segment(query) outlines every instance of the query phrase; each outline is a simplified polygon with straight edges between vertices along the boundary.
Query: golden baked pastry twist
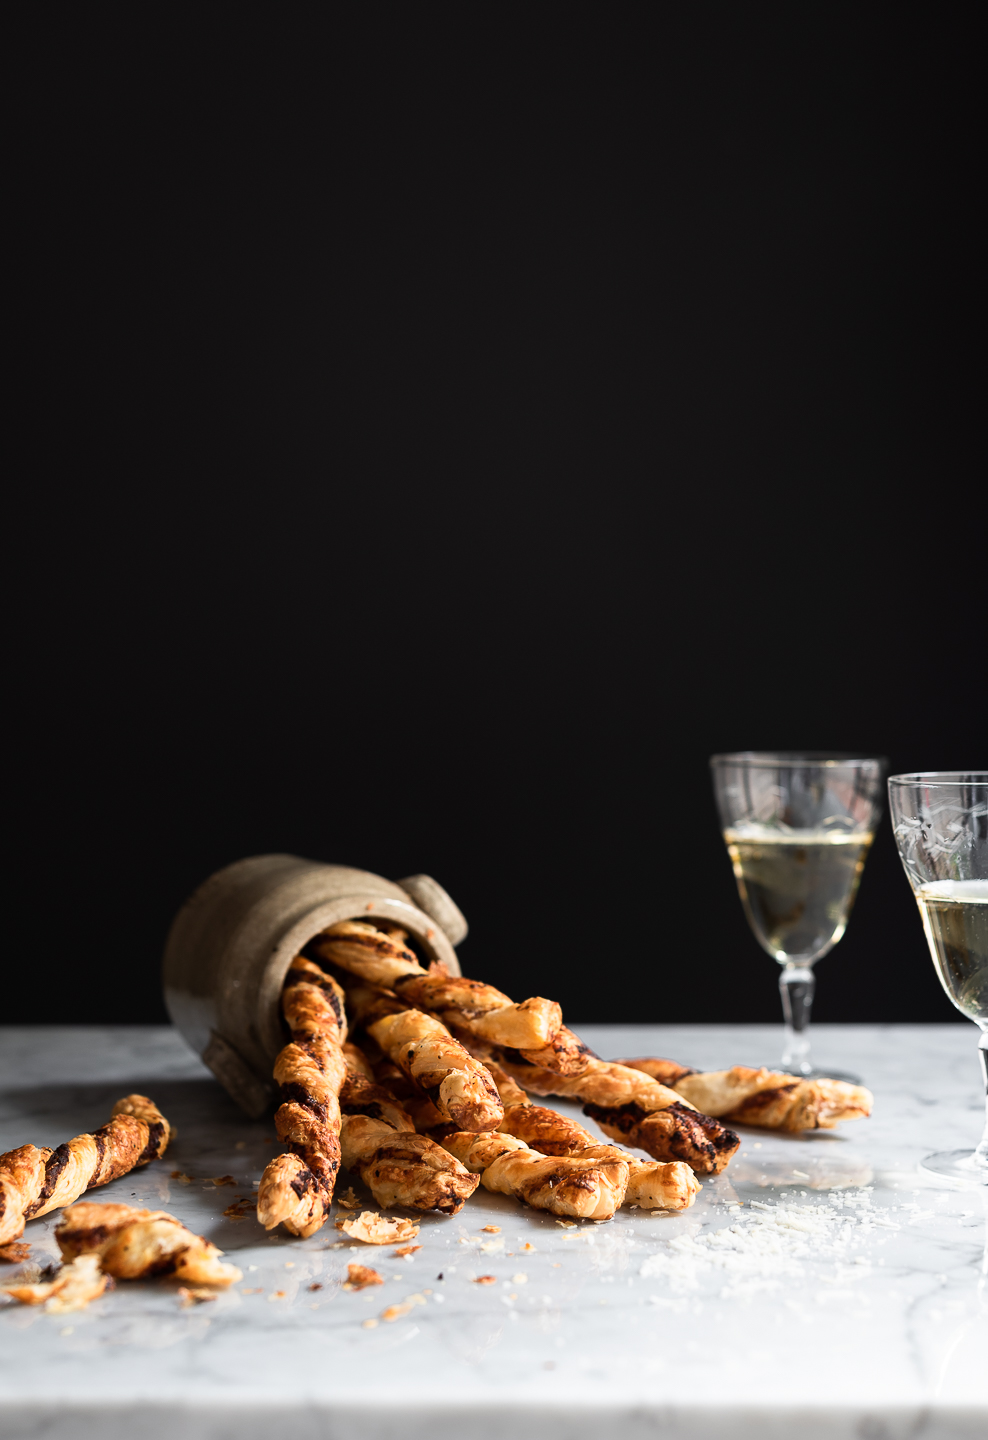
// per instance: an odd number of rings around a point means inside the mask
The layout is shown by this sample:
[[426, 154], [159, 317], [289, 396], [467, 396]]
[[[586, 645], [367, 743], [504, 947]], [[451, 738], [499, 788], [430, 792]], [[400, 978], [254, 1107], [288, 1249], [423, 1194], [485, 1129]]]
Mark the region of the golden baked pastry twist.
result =
[[317, 965], [300, 955], [291, 962], [282, 994], [282, 1011], [292, 1038], [279, 1054], [273, 1070], [282, 1101], [275, 1118], [277, 1133], [289, 1148], [266, 1166], [258, 1191], [257, 1216], [267, 1230], [283, 1223], [290, 1233], [306, 1237], [316, 1232], [328, 1217], [341, 1158], [339, 1093], [348, 1073], [342, 1048], [347, 1029], [342, 988]]
[[25, 1221], [70, 1204], [88, 1189], [102, 1186], [164, 1154], [170, 1137], [170, 1125], [150, 1099], [136, 1094], [124, 1097], [114, 1104], [111, 1121], [93, 1133], [80, 1135], [53, 1150], [28, 1144], [0, 1156], [0, 1245], [15, 1239], [23, 1233]]
[[367, 1024], [368, 1033], [381, 1048], [430, 1098], [441, 1116], [461, 1130], [479, 1133], [496, 1129], [503, 1119], [503, 1109], [493, 1080], [483, 1064], [472, 1056], [450, 1033], [440, 1021], [420, 1011], [412, 1009], [384, 1016]]
[[456, 1128], [478, 1132], [496, 1129], [504, 1115], [496, 1086], [487, 1070], [435, 1017], [405, 1007], [403, 1002], [378, 986], [355, 983], [345, 975], [347, 1008], [355, 1024], [361, 1025], [372, 1041], [412, 1084], [412, 1093], [436, 1106], [432, 1121], [416, 1125], [421, 1129], [430, 1123], [452, 1123]]
[[660, 1161], [682, 1160], [697, 1174], [715, 1174], [723, 1170], [741, 1142], [739, 1136], [717, 1119], [694, 1109], [688, 1100], [636, 1069], [591, 1057], [583, 1074], [569, 1078], [535, 1066], [517, 1063], [502, 1051], [495, 1051], [494, 1061], [524, 1088], [540, 1095], [556, 1094], [584, 1101], [584, 1113], [597, 1122], [608, 1136], [642, 1149]]
[[427, 1136], [416, 1134], [412, 1121], [391, 1091], [376, 1082], [367, 1059], [357, 1047], [348, 1043], [343, 1048], [349, 1070], [339, 1098], [342, 1112], [341, 1141], [343, 1165], [366, 1184], [381, 1207], [400, 1205], [423, 1211], [436, 1210], [446, 1215], [457, 1214], [479, 1183], [478, 1177], [470, 1173], [458, 1160]]
[[874, 1097], [866, 1087], [828, 1079], [809, 1080], [785, 1073], [739, 1066], [717, 1072], [694, 1072], [673, 1062], [655, 1058], [638, 1058], [619, 1062], [663, 1082], [705, 1113], [729, 1122], [793, 1132], [833, 1128], [841, 1121], [869, 1117]]
[[629, 1179], [629, 1167], [624, 1159], [596, 1159], [544, 1156], [510, 1135], [497, 1133], [480, 1134], [451, 1131], [440, 1138], [440, 1143], [472, 1172], [480, 1174], [482, 1184], [490, 1191], [512, 1196], [535, 1208], [565, 1217], [602, 1219], [611, 1218], [624, 1199]]
[[558, 1004], [538, 996], [516, 1003], [494, 987], [448, 973], [443, 965], [436, 962], [426, 971], [406, 944], [408, 933], [393, 925], [376, 926], [360, 921], [345, 921], [331, 927], [307, 946], [309, 953], [336, 964], [365, 981], [391, 990], [405, 1005], [434, 1013], [444, 1024], [461, 1026], [482, 1041], [542, 1052], [559, 1032], [563, 1018]]
[[665, 1162], [640, 1160], [617, 1146], [602, 1144], [577, 1122], [549, 1108], [527, 1104], [515, 1104], [507, 1107], [499, 1133], [511, 1135], [542, 1154], [554, 1156], [572, 1156], [589, 1160], [625, 1160], [629, 1167], [628, 1185], [622, 1203], [647, 1209], [685, 1210], [693, 1204], [700, 1187], [690, 1166], [681, 1161]]
[[64, 1259], [72, 1260], [83, 1254], [98, 1254], [102, 1271], [119, 1279], [137, 1279], [166, 1276], [199, 1284], [226, 1286], [243, 1278], [238, 1268], [219, 1259], [223, 1252], [208, 1241], [195, 1235], [170, 1214], [119, 1204], [102, 1204], [83, 1202], [66, 1210], [54, 1233]]

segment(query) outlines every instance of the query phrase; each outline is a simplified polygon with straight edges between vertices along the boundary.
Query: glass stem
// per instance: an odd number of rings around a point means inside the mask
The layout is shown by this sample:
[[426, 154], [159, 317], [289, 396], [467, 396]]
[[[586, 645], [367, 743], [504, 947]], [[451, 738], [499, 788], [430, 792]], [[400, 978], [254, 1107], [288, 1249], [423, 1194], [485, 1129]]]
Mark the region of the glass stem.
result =
[[790, 1073], [806, 1075], [811, 1071], [809, 1028], [815, 987], [815, 978], [811, 969], [794, 963], [784, 965], [780, 975], [779, 984], [785, 1023], [785, 1045], [781, 1063], [783, 1068]]
[[[986, 1125], [981, 1141], [974, 1154], [974, 1160], [988, 1169], [988, 1030], [984, 1029], [980, 1033], [979, 1046], [979, 1056], [985, 1085], [986, 1099]], [[988, 1249], [986, 1249], [986, 1263], [988, 1263]]]

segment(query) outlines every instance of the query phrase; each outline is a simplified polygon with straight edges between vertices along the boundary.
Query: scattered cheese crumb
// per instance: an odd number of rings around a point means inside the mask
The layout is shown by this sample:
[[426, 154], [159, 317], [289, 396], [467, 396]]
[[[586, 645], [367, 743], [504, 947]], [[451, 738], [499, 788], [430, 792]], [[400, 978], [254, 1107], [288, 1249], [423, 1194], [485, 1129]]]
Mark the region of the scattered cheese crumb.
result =
[[384, 1310], [380, 1318], [386, 1322], [392, 1322], [411, 1312], [413, 1305], [406, 1303], [391, 1306]]
[[496, 1277], [492, 1275], [482, 1275], [477, 1277], [474, 1282], [481, 1285], [487, 1285], [496, 1283]]

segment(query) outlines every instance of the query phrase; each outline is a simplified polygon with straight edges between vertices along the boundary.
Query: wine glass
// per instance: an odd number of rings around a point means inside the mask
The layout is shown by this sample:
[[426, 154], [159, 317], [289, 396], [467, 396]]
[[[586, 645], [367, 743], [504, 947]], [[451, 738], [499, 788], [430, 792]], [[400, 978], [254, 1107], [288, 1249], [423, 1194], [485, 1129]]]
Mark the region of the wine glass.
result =
[[782, 966], [779, 983], [785, 1024], [785, 1044], [781, 1064], [784, 1070], [810, 1078], [826, 1077], [859, 1083], [856, 1077], [832, 1070], [815, 1071], [811, 1064], [809, 1029], [815, 979], [812, 968], [843, 936], [881, 811], [884, 759], [792, 752], [742, 752], [713, 756], [710, 761], [720, 819], [745, 914], [758, 943]]
[[[946, 993], [956, 1008], [980, 1027], [979, 1054], [988, 1097], [988, 771], [916, 773], [889, 777], [890, 808], [899, 854], [916, 899], [936, 971]], [[986, 1127], [976, 1150], [936, 1152], [921, 1161], [921, 1170], [967, 1183], [988, 1184], [988, 1107], [986, 1103]]]

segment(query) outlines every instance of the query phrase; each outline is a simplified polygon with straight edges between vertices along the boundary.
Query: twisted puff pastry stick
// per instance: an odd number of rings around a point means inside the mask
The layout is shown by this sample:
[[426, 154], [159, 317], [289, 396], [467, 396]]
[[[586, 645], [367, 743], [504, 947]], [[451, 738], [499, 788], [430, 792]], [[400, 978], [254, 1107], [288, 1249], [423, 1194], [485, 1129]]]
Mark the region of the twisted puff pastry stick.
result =
[[710, 1115], [730, 1122], [794, 1132], [822, 1128], [834, 1128], [840, 1121], [869, 1117], [874, 1097], [867, 1088], [829, 1079], [808, 1080], [781, 1072], [738, 1066], [718, 1072], [696, 1072], [663, 1059], [639, 1058], [617, 1062], [646, 1074], [673, 1088], [689, 1102]]
[[572, 1156], [589, 1160], [624, 1160], [629, 1165], [629, 1180], [622, 1203], [650, 1209], [684, 1210], [692, 1206], [700, 1188], [690, 1166], [680, 1161], [668, 1162], [642, 1161], [616, 1146], [602, 1144], [577, 1122], [549, 1108], [524, 1103], [506, 1107], [505, 1118], [498, 1132], [523, 1141], [536, 1151], [550, 1156]]
[[647, 1151], [653, 1158], [663, 1161], [683, 1160], [698, 1174], [715, 1174], [723, 1170], [741, 1142], [739, 1136], [715, 1118], [697, 1111], [684, 1097], [633, 1068], [591, 1057], [584, 1074], [569, 1078], [535, 1066], [518, 1064], [502, 1050], [495, 1052], [494, 1061], [524, 1088], [540, 1095], [556, 1094], [584, 1101], [584, 1113], [596, 1121], [608, 1136]]
[[84, 1254], [98, 1254], [102, 1271], [119, 1279], [135, 1279], [168, 1276], [198, 1284], [226, 1286], [242, 1278], [241, 1270], [220, 1260], [221, 1251], [210, 1242], [195, 1235], [170, 1214], [125, 1205], [84, 1202], [67, 1209], [54, 1233], [66, 1261]]
[[331, 927], [307, 946], [310, 953], [336, 964], [370, 984], [386, 988], [408, 1004], [433, 1013], [458, 1036], [483, 1044], [504, 1046], [514, 1061], [538, 1066], [567, 1077], [586, 1072], [594, 1053], [562, 1022], [559, 1004], [537, 996], [518, 1004], [492, 986], [448, 974], [438, 962], [425, 971], [405, 944], [407, 933], [393, 925], [377, 927], [364, 922], [345, 921]]
[[357, 1047], [347, 1043], [343, 1048], [349, 1071], [339, 1098], [343, 1114], [341, 1131], [342, 1163], [369, 1187], [377, 1203], [385, 1208], [398, 1204], [422, 1211], [437, 1210], [446, 1215], [456, 1214], [480, 1183], [456, 1158], [426, 1136], [414, 1133], [414, 1125], [401, 1104], [387, 1088], [377, 1084], [367, 1059]]
[[348, 985], [346, 998], [355, 1021], [363, 1025], [371, 1038], [420, 1090], [434, 1103], [440, 1122], [451, 1123], [457, 1128], [478, 1133], [496, 1129], [503, 1118], [503, 1109], [493, 1080], [483, 1064], [468, 1052], [437, 1019], [416, 1010], [406, 1009], [401, 1001], [376, 986]]
[[407, 933], [396, 926], [377, 927], [363, 922], [345, 921], [331, 927], [307, 947], [312, 955], [335, 963], [364, 981], [392, 990], [406, 1005], [435, 1013], [441, 1021], [460, 1025], [481, 1040], [522, 1049], [529, 1048], [541, 1052], [559, 1032], [562, 1020], [559, 1004], [537, 996], [516, 1004], [496, 988], [467, 978], [449, 975], [443, 965], [436, 962], [426, 971], [406, 945]]
[[15, 1239], [23, 1233], [25, 1221], [70, 1204], [89, 1188], [102, 1186], [164, 1154], [170, 1137], [170, 1126], [150, 1099], [136, 1094], [124, 1097], [114, 1105], [110, 1122], [91, 1134], [82, 1134], [53, 1150], [28, 1144], [0, 1156], [0, 1245]]
[[630, 1168], [625, 1160], [609, 1158], [601, 1160], [577, 1157], [546, 1157], [508, 1134], [479, 1134], [452, 1131], [439, 1142], [470, 1170], [481, 1175], [481, 1184], [490, 1191], [512, 1196], [540, 1210], [567, 1217], [610, 1219], [625, 1198]]
[[274, 1077], [279, 1084], [282, 1102], [275, 1116], [276, 1130], [289, 1149], [268, 1163], [258, 1189], [257, 1218], [269, 1231], [282, 1222], [291, 1234], [307, 1237], [319, 1230], [328, 1217], [341, 1158], [340, 1139], [341, 1112], [338, 1097], [348, 1071], [342, 1049], [347, 1029], [341, 986], [312, 962], [299, 955], [290, 965], [282, 996], [282, 1011], [293, 1036], [275, 1060]]

